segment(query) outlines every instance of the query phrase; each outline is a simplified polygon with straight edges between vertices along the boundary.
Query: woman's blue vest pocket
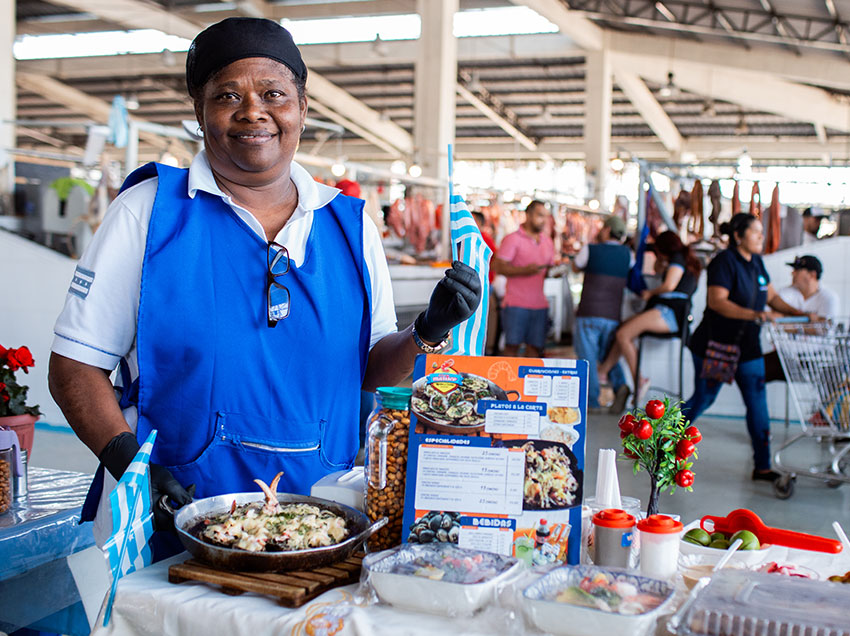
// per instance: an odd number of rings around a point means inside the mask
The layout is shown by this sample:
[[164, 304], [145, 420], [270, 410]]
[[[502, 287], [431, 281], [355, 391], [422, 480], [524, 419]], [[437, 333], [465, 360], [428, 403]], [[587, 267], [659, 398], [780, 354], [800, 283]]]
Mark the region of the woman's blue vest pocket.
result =
[[[279, 472], [284, 472], [277, 491], [308, 494], [312, 484], [329, 472], [350, 467], [351, 461], [334, 462], [326, 456], [323, 438], [328, 430], [324, 420], [317, 422], [274, 422], [262, 427], [259, 416], [219, 412], [216, 416], [213, 436], [200, 453], [188, 463], [168, 466], [180, 483], [196, 485], [196, 497], [207, 497], [226, 493], [259, 490], [253, 479], [259, 478], [268, 483]], [[258, 430], [287, 432], [279, 437], [259, 436], [254, 433]]]

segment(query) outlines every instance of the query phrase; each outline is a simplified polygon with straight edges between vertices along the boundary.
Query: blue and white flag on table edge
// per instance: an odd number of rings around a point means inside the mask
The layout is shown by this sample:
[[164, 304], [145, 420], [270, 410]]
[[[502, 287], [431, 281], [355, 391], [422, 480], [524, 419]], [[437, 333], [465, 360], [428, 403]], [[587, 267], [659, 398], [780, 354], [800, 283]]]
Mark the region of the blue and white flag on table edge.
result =
[[478, 274], [482, 290], [481, 301], [476, 311], [470, 318], [456, 326], [451, 333], [451, 345], [442, 353], [476, 356], [484, 355], [486, 338], [489, 297], [489, 268], [492, 251], [485, 242], [475, 221], [462, 198], [458, 195], [451, 195], [450, 223], [453, 260], [459, 260], [474, 269]]
[[150, 457], [157, 432], [153, 430], [124, 473], [109, 498], [112, 521], [113, 533], [102, 548], [107, 559], [112, 575], [112, 584], [104, 614], [104, 626], [108, 624], [117, 583], [121, 577], [149, 565], [152, 560], [152, 552], [148, 543], [154, 532], [150, 485]]

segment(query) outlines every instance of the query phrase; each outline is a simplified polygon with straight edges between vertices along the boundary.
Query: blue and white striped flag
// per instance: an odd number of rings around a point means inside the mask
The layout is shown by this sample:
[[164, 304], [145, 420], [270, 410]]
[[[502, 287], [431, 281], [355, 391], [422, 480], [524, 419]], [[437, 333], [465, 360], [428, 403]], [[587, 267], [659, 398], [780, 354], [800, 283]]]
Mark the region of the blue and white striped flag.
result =
[[153, 429], [110, 495], [113, 533], [103, 547], [112, 575], [112, 583], [104, 614], [104, 627], [108, 624], [118, 580], [123, 576], [151, 564], [152, 554], [148, 543], [154, 532], [150, 487], [150, 457], [157, 432]]
[[450, 221], [452, 252], [453, 260], [458, 260], [475, 269], [478, 274], [482, 290], [481, 301], [477, 310], [471, 317], [457, 326], [452, 331], [452, 343], [444, 353], [474, 356], [483, 356], [485, 351], [489, 297], [489, 268], [492, 251], [485, 242], [475, 221], [462, 198], [458, 195], [451, 195]]

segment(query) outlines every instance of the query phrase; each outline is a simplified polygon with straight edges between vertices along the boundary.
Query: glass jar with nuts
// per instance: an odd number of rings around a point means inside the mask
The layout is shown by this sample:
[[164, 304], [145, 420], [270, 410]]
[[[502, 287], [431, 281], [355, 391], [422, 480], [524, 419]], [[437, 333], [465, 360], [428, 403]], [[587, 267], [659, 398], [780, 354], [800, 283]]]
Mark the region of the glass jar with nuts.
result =
[[13, 494], [12, 491], [12, 462], [14, 457], [12, 448], [7, 449], [0, 449], [0, 514], [5, 513], [11, 506]]
[[410, 418], [409, 405], [412, 389], [396, 387], [380, 387], [376, 395], [377, 403], [367, 422], [367, 432], [365, 462], [365, 503], [366, 513], [373, 522], [385, 516], [390, 520], [387, 525], [369, 538], [368, 545], [370, 551], [378, 551], [399, 545], [401, 541]]

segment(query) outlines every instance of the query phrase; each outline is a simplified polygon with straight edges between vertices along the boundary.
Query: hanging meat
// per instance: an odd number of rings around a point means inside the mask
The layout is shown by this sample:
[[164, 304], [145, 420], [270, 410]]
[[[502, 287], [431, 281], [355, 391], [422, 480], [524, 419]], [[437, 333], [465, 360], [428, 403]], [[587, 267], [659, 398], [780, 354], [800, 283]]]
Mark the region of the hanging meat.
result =
[[702, 184], [700, 179], [696, 179], [691, 196], [691, 213], [689, 227], [689, 231], [701, 239], [704, 231], [704, 197]]
[[660, 233], [663, 222], [660, 212], [651, 192], [646, 192], [646, 222], [649, 227], [650, 236], [654, 238]]
[[749, 213], [761, 219], [762, 211], [761, 195], [760, 195], [758, 182], [754, 182], [750, 200]]
[[734, 186], [732, 201], [732, 216], [741, 212], [741, 204], [739, 194], [739, 183], [736, 179]]
[[765, 254], [769, 254], [778, 250], [781, 242], [781, 224], [780, 213], [779, 190], [778, 184], [776, 184], [773, 190], [767, 216], [767, 234], [764, 251]]
[[713, 180], [709, 186], [708, 191], [708, 195], [711, 202], [712, 210], [709, 219], [713, 227], [712, 231], [714, 236], [719, 236], [719, 230], [721, 206], [721, 192], [719, 180]]
[[675, 230], [679, 230], [687, 224], [688, 220], [691, 215], [692, 201], [691, 193], [682, 189], [675, 200], [673, 207], [673, 220], [676, 226]]
[[385, 219], [386, 223], [390, 227], [397, 237], [402, 238], [405, 236], [405, 220], [404, 213], [405, 203], [403, 199], [397, 199], [390, 207]]
[[417, 193], [413, 197], [405, 198], [405, 236], [413, 247], [416, 253], [421, 253], [426, 249], [428, 237], [434, 225], [435, 213], [433, 203], [422, 195]]

